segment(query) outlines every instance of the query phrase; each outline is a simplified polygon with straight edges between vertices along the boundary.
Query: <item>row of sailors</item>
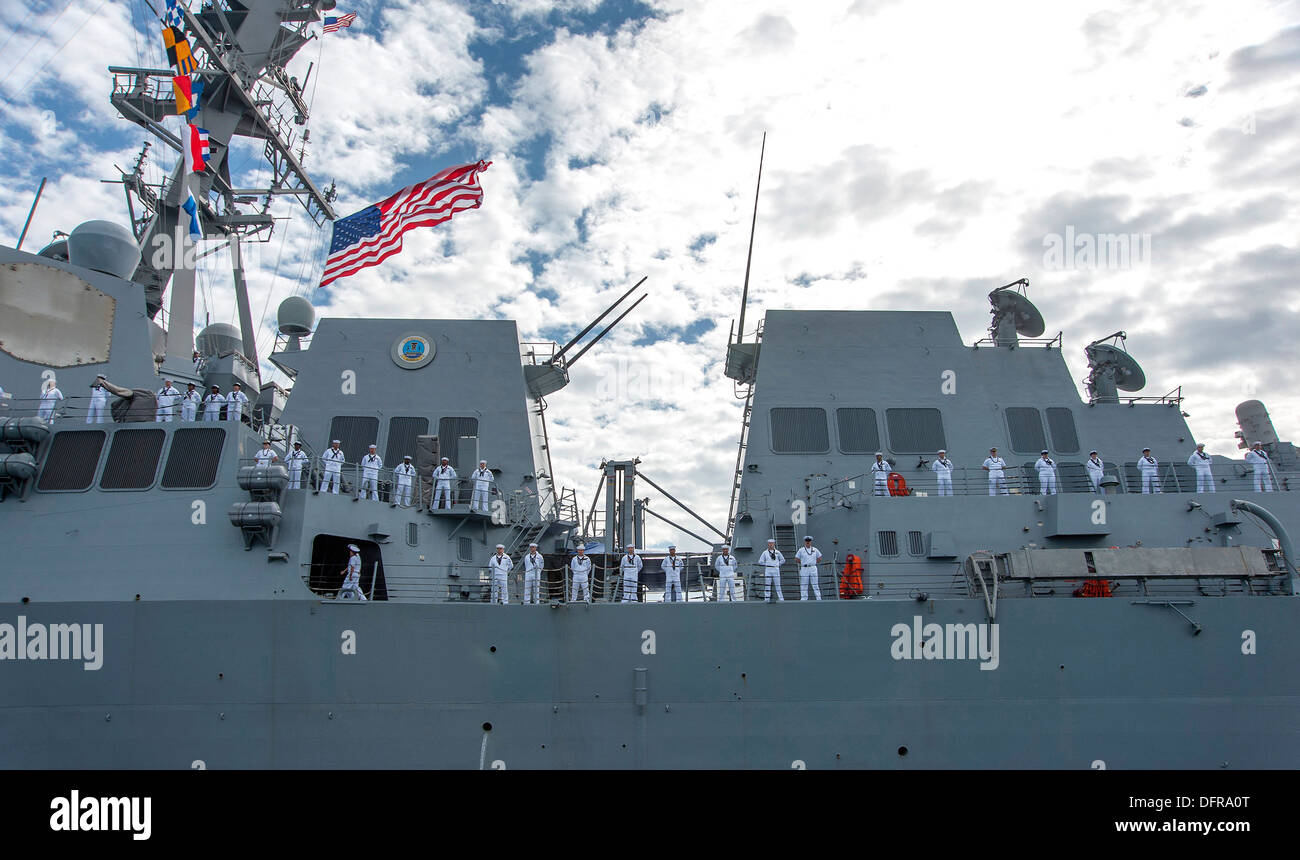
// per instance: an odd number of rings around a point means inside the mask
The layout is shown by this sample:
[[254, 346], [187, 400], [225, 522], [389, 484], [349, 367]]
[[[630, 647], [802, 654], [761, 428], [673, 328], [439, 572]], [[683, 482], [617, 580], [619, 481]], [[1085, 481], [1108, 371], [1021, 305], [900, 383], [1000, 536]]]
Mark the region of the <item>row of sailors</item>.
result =
[[[823, 554], [813, 544], [813, 537], [805, 536], [803, 546], [795, 553], [800, 566], [800, 600], [807, 600], [810, 592], [818, 602], [822, 599], [816, 572]], [[569, 563], [570, 581], [569, 602], [591, 602], [591, 577], [593, 562], [580, 545]], [[508, 603], [508, 576], [514, 568], [514, 561], [506, 554], [504, 544], [498, 544], [488, 562], [491, 581], [490, 602], [504, 604]], [[780, 568], [786, 558], [776, 549], [775, 541], [768, 539], [766, 550], [760, 555], [757, 563], [764, 571], [765, 588], [764, 600], [771, 603], [774, 590], [777, 601], [784, 602], [780, 579]], [[620, 558], [619, 569], [622, 586], [621, 603], [637, 603], [639, 579], [645, 563], [630, 544]], [[676, 553], [676, 545], [670, 545], [659, 567], [665, 576], [664, 602], [684, 602], [681, 577], [686, 561]], [[735, 602], [735, 581], [739, 561], [730, 553], [731, 545], [724, 545], [713, 566], [718, 576], [718, 601]], [[532, 542], [522, 560], [524, 568], [524, 604], [538, 604], [539, 583], [544, 567], [544, 558]]]
[[[1260, 441], [1255, 441], [1245, 456], [1246, 463], [1252, 466], [1255, 492], [1272, 492], [1274, 488], [1271, 473], [1271, 462]], [[1007, 463], [993, 447], [981, 468], [988, 473], [988, 495], [1009, 495], [1006, 475]], [[1188, 457], [1187, 464], [1194, 469], [1197, 477], [1197, 492], [1215, 493], [1211, 457], [1204, 452], [1204, 443], [1198, 443], [1194, 452]], [[1144, 448], [1137, 464], [1143, 494], [1160, 493], [1159, 462], [1151, 453], [1151, 448]], [[1057, 463], [1051, 458], [1048, 450], [1041, 450], [1039, 459], [1034, 464], [1042, 495], [1058, 494]], [[953, 496], [952, 480], [953, 464], [947, 457], [945, 450], [940, 450], [931, 467], [937, 478], [937, 496]], [[871, 468], [874, 496], [888, 496], [888, 480], [893, 468], [878, 451]], [[1102, 479], [1106, 466], [1096, 450], [1092, 450], [1084, 464], [1093, 493], [1100, 493]]]
[[[235, 382], [229, 395], [222, 395], [218, 385], [211, 386], [210, 393], [201, 398], [194, 383], [188, 383], [186, 392], [182, 393], [173, 386], [172, 380], [166, 380], [156, 394], [157, 404], [154, 421], [173, 422], [179, 404], [180, 420], [188, 422], [196, 421], [201, 406], [203, 421], [222, 421], [222, 409], [226, 410], [225, 420], [238, 421], [250, 399], [242, 392], [240, 383]], [[90, 399], [86, 420], [87, 424], [108, 423], [111, 419], [108, 406], [109, 390], [103, 385], [104, 377], [100, 375], [90, 387]], [[38, 415], [42, 420], [51, 421], [58, 402], [66, 399], [54, 381], [49, 381], [41, 394]]]

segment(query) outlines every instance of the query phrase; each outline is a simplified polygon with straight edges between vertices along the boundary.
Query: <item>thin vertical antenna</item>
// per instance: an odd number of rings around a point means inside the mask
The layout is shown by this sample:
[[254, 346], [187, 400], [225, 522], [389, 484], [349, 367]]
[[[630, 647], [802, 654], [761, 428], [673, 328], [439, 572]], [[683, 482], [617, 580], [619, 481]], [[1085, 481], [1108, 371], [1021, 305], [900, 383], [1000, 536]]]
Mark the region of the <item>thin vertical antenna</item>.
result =
[[737, 331], [737, 344], [743, 340], [745, 311], [746, 307], [755, 231], [759, 193], [761, 186], [761, 176], [765, 147], [766, 132], [764, 132], [762, 141], [753, 215], [743, 288], [739, 320]]
[[16, 250], [21, 250], [22, 245], [29, 228], [47, 180], [44, 176], [37, 191], [32, 205], [17, 242]]

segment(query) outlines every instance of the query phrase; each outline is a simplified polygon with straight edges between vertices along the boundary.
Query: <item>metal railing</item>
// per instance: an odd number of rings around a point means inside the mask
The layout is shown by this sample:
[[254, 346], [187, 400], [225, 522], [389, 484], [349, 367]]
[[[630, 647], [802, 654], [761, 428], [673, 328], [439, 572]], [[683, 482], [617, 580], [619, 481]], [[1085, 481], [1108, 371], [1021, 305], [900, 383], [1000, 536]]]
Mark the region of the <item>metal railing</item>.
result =
[[[52, 424], [63, 425], [80, 423], [85, 424], [105, 424], [124, 423], [133, 425], [154, 423], [149, 421], [116, 422], [112, 414], [112, 404], [120, 398], [110, 394], [109, 399], [105, 401], [97, 419], [92, 419], [92, 397], [88, 395], [71, 395], [59, 400], [44, 401], [38, 397], [6, 397], [0, 400], [0, 418], [23, 417], [39, 417]], [[229, 404], [223, 404], [214, 420], [205, 415], [204, 405], [201, 401], [196, 408], [194, 422], [200, 422], [209, 420], [234, 421], [229, 415]], [[155, 408], [155, 421], [165, 421], [185, 422], [182, 398], [178, 397], [171, 409], [170, 419], [159, 414], [161, 410]], [[241, 404], [238, 417], [243, 423], [251, 424], [253, 402], [250, 397], [249, 402]]]

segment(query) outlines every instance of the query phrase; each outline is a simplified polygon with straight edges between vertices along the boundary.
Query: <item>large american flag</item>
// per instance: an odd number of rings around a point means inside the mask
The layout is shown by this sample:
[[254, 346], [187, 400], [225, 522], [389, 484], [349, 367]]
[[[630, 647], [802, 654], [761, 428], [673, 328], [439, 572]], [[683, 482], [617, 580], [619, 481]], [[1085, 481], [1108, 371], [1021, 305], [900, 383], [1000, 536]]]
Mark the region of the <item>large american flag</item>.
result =
[[346, 28], [350, 27], [357, 17], [356, 13], [350, 13], [337, 17], [326, 17], [322, 20], [324, 24], [323, 31], [325, 33], [337, 32], [341, 28]]
[[405, 232], [416, 227], [437, 225], [450, 219], [457, 211], [480, 207], [483, 194], [477, 175], [489, 167], [492, 162], [480, 161], [446, 169], [425, 181], [405, 188], [382, 201], [335, 223], [329, 252], [319, 286], [324, 287], [339, 278], [353, 274], [363, 268], [376, 265], [402, 249], [402, 237]]

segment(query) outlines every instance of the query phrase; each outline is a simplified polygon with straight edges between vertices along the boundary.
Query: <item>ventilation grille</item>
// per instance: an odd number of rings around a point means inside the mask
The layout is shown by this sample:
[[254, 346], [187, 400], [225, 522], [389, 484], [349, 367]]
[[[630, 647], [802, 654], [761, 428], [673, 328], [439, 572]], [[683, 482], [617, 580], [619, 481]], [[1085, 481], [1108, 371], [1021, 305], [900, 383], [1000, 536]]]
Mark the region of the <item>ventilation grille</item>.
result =
[[921, 556], [925, 554], [924, 541], [924, 537], [922, 531], [908, 531], [908, 538], [909, 554], [913, 556]]
[[1016, 452], [1037, 454], [1047, 447], [1039, 410], [1031, 407], [1011, 407], [1004, 410], [1009, 433], [1011, 449]]
[[407, 524], [407, 536], [406, 538], [408, 545], [413, 547], [418, 545], [418, 524], [413, 522]]
[[384, 457], [385, 466], [391, 468], [402, 464], [404, 456], [410, 455], [414, 466], [417, 455], [417, 438], [428, 434], [429, 422], [427, 418], [419, 417], [394, 417], [389, 422], [388, 435]]
[[825, 410], [820, 408], [773, 408], [769, 412], [772, 450], [777, 453], [825, 453], [829, 451], [829, 438]]
[[200, 489], [210, 487], [215, 481], [225, 438], [225, 428], [202, 427], [178, 429], [174, 433], [161, 483], [162, 487], [170, 489]]
[[100, 482], [101, 489], [146, 489], [154, 483], [166, 433], [160, 428], [144, 429], [125, 429], [115, 431]]
[[472, 539], [467, 537], [458, 537], [458, 560], [468, 562], [473, 560], [473, 546]]
[[105, 432], [97, 430], [84, 431], [63, 431], [55, 435], [49, 452], [45, 459], [37, 486], [41, 491], [59, 491], [86, 490], [92, 485], [105, 439]]
[[899, 453], [931, 453], [947, 448], [941, 414], [937, 408], [899, 408], [885, 410], [891, 449]]
[[896, 531], [890, 530], [886, 531], [882, 530], [877, 532], [878, 546], [879, 555], [883, 557], [895, 557], [899, 555], [899, 550]]
[[371, 416], [336, 416], [331, 420], [330, 435], [320, 450], [327, 448], [333, 439], [339, 439], [347, 462], [356, 463], [367, 453], [369, 444], [376, 444], [379, 428], [379, 419]]
[[1047, 421], [1052, 439], [1052, 446], [1055, 451], [1062, 453], [1078, 453], [1080, 448], [1073, 415], [1071, 410], [1063, 407], [1050, 407], [1045, 410]]
[[458, 458], [459, 437], [478, 437], [478, 418], [446, 417], [440, 419], [438, 427], [439, 457], [447, 457], [453, 466], [460, 462]]
[[861, 453], [872, 454], [880, 449], [880, 437], [874, 409], [866, 408], [841, 408], [836, 410], [839, 439], [839, 448], [842, 453]]

